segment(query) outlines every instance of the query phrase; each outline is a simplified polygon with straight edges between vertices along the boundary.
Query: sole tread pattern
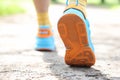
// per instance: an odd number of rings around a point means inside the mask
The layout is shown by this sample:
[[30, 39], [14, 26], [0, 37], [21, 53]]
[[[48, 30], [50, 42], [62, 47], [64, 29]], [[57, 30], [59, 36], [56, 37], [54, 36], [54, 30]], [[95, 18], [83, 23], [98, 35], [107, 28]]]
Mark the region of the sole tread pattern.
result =
[[65, 59], [66, 64], [73, 66], [85, 66], [89, 67], [95, 64], [95, 56], [93, 52], [89, 46], [87, 45], [89, 45], [88, 40], [86, 29], [86, 28], [85, 24], [81, 18], [74, 14], [68, 14], [64, 15], [59, 21], [58, 24], [58, 30], [62, 39], [64, 43], [66, 48], [66, 52]]

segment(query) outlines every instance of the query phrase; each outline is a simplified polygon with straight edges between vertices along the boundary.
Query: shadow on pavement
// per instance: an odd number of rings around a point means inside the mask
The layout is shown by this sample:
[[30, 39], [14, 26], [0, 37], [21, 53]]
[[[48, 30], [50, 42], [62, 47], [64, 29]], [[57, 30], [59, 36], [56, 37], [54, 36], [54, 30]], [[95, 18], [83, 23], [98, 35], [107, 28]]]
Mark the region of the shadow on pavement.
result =
[[101, 73], [101, 71], [93, 68], [85, 68], [75, 67], [71, 67], [67, 65], [64, 63], [64, 59], [63, 57], [58, 55], [57, 52], [49, 52], [51, 53], [47, 52], [42, 53], [44, 54], [43, 56], [43, 60], [48, 63], [50, 63], [49, 68], [53, 74], [51, 75], [55, 76], [58, 80], [90, 80], [88, 79], [93, 80], [111, 80], [109, 79], [108, 79], [106, 75]]

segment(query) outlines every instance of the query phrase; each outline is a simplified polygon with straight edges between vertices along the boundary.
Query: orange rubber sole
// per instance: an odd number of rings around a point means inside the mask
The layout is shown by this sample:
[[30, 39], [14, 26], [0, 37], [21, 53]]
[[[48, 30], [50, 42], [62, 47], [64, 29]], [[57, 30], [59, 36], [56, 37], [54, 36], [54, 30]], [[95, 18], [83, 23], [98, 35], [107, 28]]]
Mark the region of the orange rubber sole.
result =
[[81, 18], [74, 14], [67, 14], [65, 15], [59, 20], [58, 25], [58, 29], [60, 36], [62, 39], [64, 43], [66, 48], [66, 52], [65, 59], [66, 64], [73, 66], [88, 67], [90, 67], [95, 64], [95, 56], [93, 52], [89, 46], [88, 39], [87, 35], [86, 26], [84, 22]]

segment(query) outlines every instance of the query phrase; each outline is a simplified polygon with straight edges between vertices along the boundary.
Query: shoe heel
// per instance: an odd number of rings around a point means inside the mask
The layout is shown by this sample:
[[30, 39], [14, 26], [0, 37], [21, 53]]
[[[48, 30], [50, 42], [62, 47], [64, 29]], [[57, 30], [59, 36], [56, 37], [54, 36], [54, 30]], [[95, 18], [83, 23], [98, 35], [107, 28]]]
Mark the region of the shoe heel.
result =
[[[91, 49], [92, 48], [86, 47], [82, 47], [78, 50], [74, 51], [70, 50], [66, 50], [65, 61], [66, 64], [73, 66], [81, 66], [82, 67], [83, 66], [90, 67], [95, 64], [95, 56]], [[77, 53], [72, 53], [75, 52]]]
[[34, 48], [38, 51], [54, 51], [55, 49], [55, 45], [53, 36], [46, 38], [41, 38], [37, 37], [36, 40], [37, 40], [36, 44], [36, 48]]

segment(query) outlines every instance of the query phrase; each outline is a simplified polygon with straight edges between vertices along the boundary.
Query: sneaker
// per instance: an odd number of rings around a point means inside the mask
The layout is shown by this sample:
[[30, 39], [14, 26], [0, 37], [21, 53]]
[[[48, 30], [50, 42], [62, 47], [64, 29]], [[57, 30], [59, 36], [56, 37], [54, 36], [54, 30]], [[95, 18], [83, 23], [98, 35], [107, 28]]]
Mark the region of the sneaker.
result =
[[36, 48], [34, 48], [38, 51], [54, 51], [55, 50], [55, 46], [54, 41], [53, 34], [49, 26], [40, 26], [37, 36], [36, 41]]
[[94, 49], [93, 45], [91, 41], [89, 25], [89, 23], [85, 15], [86, 15], [81, 6], [80, 5], [78, 6], [71, 4], [73, 5], [68, 5], [68, 7], [64, 12], [64, 14], [60, 19], [58, 23], [58, 29], [60, 36], [61, 37], [66, 48], [66, 52], [65, 59], [66, 64], [73, 66], [78, 66], [82, 67], [83, 66], [90, 67], [95, 64], [95, 60]]

